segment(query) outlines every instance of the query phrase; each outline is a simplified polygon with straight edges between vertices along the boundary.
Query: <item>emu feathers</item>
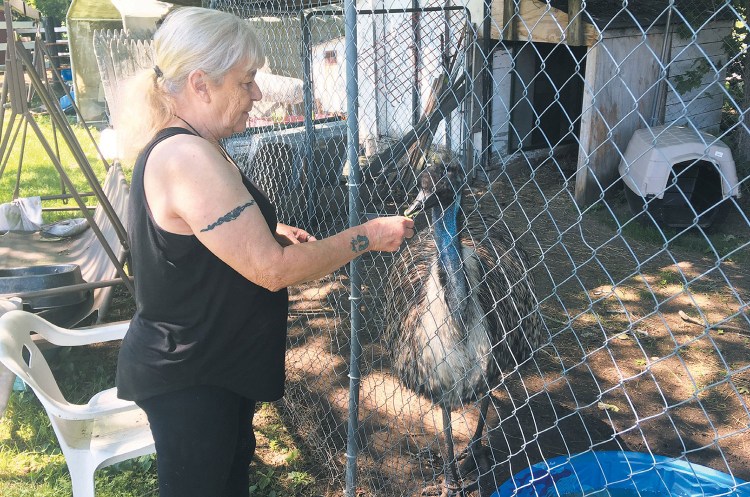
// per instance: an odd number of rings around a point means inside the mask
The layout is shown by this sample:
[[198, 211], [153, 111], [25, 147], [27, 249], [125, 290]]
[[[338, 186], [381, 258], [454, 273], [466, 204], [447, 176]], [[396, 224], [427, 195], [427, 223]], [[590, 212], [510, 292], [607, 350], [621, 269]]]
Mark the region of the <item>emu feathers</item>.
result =
[[502, 222], [474, 210], [467, 218], [461, 206], [463, 179], [455, 163], [432, 164], [422, 172], [418, 182], [421, 190], [415, 202], [407, 211], [429, 209], [431, 231], [420, 233], [397, 255], [390, 269], [386, 295], [385, 340], [393, 361], [394, 370], [405, 386], [428, 397], [434, 402], [453, 408], [467, 401], [476, 400], [497, 386], [504, 374], [528, 359], [541, 340], [541, 328], [527, 256]]

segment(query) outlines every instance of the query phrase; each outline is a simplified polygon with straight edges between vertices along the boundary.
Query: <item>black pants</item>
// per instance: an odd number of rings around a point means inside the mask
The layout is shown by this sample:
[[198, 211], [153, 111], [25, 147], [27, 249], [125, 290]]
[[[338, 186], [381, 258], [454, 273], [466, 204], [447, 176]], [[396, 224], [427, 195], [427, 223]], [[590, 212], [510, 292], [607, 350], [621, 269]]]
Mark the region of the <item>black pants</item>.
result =
[[146, 412], [155, 441], [160, 497], [247, 497], [249, 484], [248, 466], [253, 456], [256, 444], [252, 424], [255, 402], [221, 388], [208, 386], [198, 386], [154, 397], [137, 403]]

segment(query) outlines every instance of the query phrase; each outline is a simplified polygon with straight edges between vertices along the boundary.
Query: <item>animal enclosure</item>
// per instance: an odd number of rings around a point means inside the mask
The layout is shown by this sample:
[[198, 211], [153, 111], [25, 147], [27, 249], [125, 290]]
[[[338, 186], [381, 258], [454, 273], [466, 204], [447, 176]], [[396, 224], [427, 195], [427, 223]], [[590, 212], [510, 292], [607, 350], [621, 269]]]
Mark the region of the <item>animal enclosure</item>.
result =
[[[750, 479], [750, 221], [747, 106], [746, 5], [727, 0], [597, 2], [512, 0], [449, 6], [414, 2], [328, 5], [217, 0], [209, 5], [250, 19], [266, 41], [267, 72], [303, 92], [260, 107], [250, 130], [227, 141], [236, 162], [277, 202], [281, 221], [299, 224], [320, 238], [376, 215], [404, 213], [418, 193], [439, 185], [448, 174], [423, 181], [419, 173], [444, 160], [460, 166], [450, 182], [452, 198], [415, 215], [419, 235], [396, 254], [368, 254], [330, 277], [291, 290], [284, 420], [305, 451], [318, 496], [409, 496], [470, 488], [474, 495], [491, 496], [508, 478], [547, 459], [613, 450], [663, 456], [725, 472], [731, 482], [725, 495], [749, 495]], [[642, 210], [630, 210], [620, 173], [651, 152], [656, 143], [679, 126], [697, 132], [699, 152], [671, 169], [665, 188], [688, 227], [668, 227], [653, 212], [660, 193], [641, 188]], [[417, 312], [424, 345], [407, 362], [397, 353], [394, 335], [385, 333], [394, 315], [405, 310]], [[437, 390], [429, 390], [415, 372], [439, 352], [450, 365]], [[490, 365], [471, 384], [472, 396], [452, 395], [480, 363]], [[637, 129], [651, 148], [631, 158], [625, 148]], [[419, 278], [396, 264], [397, 258], [418, 259], [427, 275]], [[484, 342], [460, 360], [450, 354], [470, 341]], [[482, 244], [494, 247], [494, 262], [477, 262]], [[532, 336], [530, 355], [509, 338]], [[682, 185], [698, 171], [703, 184], [687, 192]], [[416, 254], [417, 240], [432, 240], [430, 255]], [[717, 163], [715, 151], [729, 148], [734, 160]], [[698, 221], [715, 209], [722, 209], [710, 227]], [[439, 403], [450, 396], [449, 417], [444, 421]], [[500, 288], [484, 284], [502, 273]], [[481, 445], [484, 458], [463, 448]], [[454, 441], [455, 453], [445, 448], [448, 436]], [[474, 441], [475, 427], [483, 422], [485, 428]], [[405, 279], [417, 286], [400, 292]], [[733, 166], [737, 178], [721, 172]]]
[[[418, 173], [447, 153], [461, 165], [459, 228], [470, 221], [487, 229], [459, 235], [477, 247], [496, 229], [508, 229], [510, 239], [496, 247], [497, 254], [527, 253], [525, 276], [533, 283], [532, 311], [518, 310], [521, 318], [538, 312], [538, 328], [519, 331], [542, 336], [530, 357], [520, 357], [515, 365], [497, 363], [501, 374], [479, 379], [475, 399], [452, 402], [448, 424], [440, 417], [439, 396], [404, 380], [413, 376], [386, 336], [389, 317], [404, 307], [413, 308], [436, 328], [424, 350], [415, 350], [414, 371], [424, 366], [424, 356], [446, 347], [443, 329], [452, 325], [467, 340], [507, 303], [518, 307], [519, 276], [509, 276], [505, 293], [489, 293], [475, 278], [464, 299], [489, 301], [476, 325], [462, 321], [461, 304], [446, 304], [473, 256], [465, 249], [457, 265], [440, 268], [440, 249], [425, 265], [438, 277], [414, 280], [417, 285], [437, 285], [433, 297], [419, 300], [392, 287], [412, 275], [394, 273], [394, 255], [368, 255], [327, 279], [293, 289], [284, 416], [309, 453], [320, 494], [411, 496], [426, 490], [440, 494], [455, 458], [458, 473], [448, 486], [488, 497], [517, 472], [554, 457], [608, 450], [644, 452], [713, 468], [738, 479], [730, 492], [749, 492], [750, 425], [750, 364], [748, 168], [737, 145], [747, 133], [742, 96], [726, 78], [745, 64], [744, 49], [702, 41], [702, 30], [738, 37], [731, 25], [745, 22], [746, 12], [727, 0], [708, 9], [699, 2], [620, 2], [610, 12], [575, 10], [575, 2], [556, 2], [529, 12], [527, 1], [493, 2], [491, 12], [480, 3], [453, 8], [415, 2], [360, 5], [346, 16], [346, 4], [302, 9], [234, 1], [211, 3], [265, 26], [269, 72], [303, 81], [305, 116], [340, 117], [348, 133], [319, 138], [315, 119], [299, 123], [307, 149], [275, 147], [264, 155], [237, 154], [235, 158], [269, 191], [284, 192], [279, 215], [323, 236], [370, 216], [402, 213], [417, 193]], [[705, 152], [669, 171], [669, 195], [690, 196], [680, 189], [682, 176], [710, 166], [706, 181], [727, 182], [707, 151], [724, 142], [735, 155], [737, 178], [726, 193], [675, 204], [683, 218], [696, 219], [720, 205], [723, 213], [710, 229], [693, 222], [681, 229], [664, 226], [648, 210], [658, 196], [643, 194], [643, 211], [631, 213], [620, 179], [593, 162], [604, 149], [620, 168], [632, 131], [645, 128], [648, 143], [655, 143], [662, 132], [679, 126], [705, 132], [708, 118], [714, 124], [697, 147]], [[447, 358], [455, 375], [475, 373], [473, 361], [492, 361], [514, 323], [490, 347], [463, 359]], [[483, 392], [492, 392], [480, 442], [488, 459], [470, 464], [464, 456], [479, 421]], [[438, 221], [426, 214], [416, 216], [419, 238], [437, 238]], [[287, 168], [300, 163], [296, 188], [266, 172]], [[724, 111], [693, 118], [696, 108], [718, 98]], [[705, 72], [691, 73], [681, 55], [689, 54]], [[441, 384], [446, 396], [465, 377]], [[415, 239], [397, 257], [413, 257]], [[455, 443], [455, 454], [444, 449], [448, 435]], [[575, 43], [574, 28], [589, 34]], [[280, 64], [290, 54], [302, 62]], [[723, 191], [704, 184], [695, 191]]]

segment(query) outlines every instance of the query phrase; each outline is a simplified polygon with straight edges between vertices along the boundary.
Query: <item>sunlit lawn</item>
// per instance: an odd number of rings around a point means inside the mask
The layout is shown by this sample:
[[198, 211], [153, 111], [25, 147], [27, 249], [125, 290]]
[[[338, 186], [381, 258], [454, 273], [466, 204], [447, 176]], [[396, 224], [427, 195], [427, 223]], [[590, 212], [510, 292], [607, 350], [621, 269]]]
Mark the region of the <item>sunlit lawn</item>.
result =
[[[5, 413], [0, 422], [0, 493], [3, 497], [40, 496], [69, 497], [71, 493], [71, 484], [66, 464], [47, 416], [32, 391], [12, 393]], [[113, 386], [117, 346], [99, 346], [56, 349], [53, 354], [48, 353], [49, 360], [66, 398], [75, 403], [85, 403], [96, 392]], [[101, 497], [133, 497], [156, 494], [156, 476], [153, 456], [144, 456], [98, 471], [96, 477], [96, 496]]]
[[[11, 136], [17, 135], [0, 178], [0, 204], [10, 202], [17, 191], [17, 197], [27, 197], [57, 195], [69, 193], [69, 189], [63, 189], [60, 176], [52, 160], [31, 126], [18, 119], [13, 127]], [[36, 120], [52, 150], [79, 193], [91, 192], [92, 190], [74, 157], [59, 131], [55, 134], [49, 116], [37, 116]], [[105, 173], [105, 166], [85, 128], [75, 124], [72, 127], [78, 141], [99, 181], [103, 181]], [[43, 212], [43, 221], [50, 222], [68, 217], [80, 217], [80, 212], [70, 211], [68, 212]], [[43, 201], [43, 208], [77, 207], [75, 199]], [[10, 112], [6, 112], [6, 117], [3, 126], [3, 133], [8, 128]], [[85, 197], [87, 205], [96, 205], [95, 197]], [[99, 132], [91, 127], [91, 135], [98, 140]], [[19, 131], [16, 135], [16, 124], [22, 123]]]

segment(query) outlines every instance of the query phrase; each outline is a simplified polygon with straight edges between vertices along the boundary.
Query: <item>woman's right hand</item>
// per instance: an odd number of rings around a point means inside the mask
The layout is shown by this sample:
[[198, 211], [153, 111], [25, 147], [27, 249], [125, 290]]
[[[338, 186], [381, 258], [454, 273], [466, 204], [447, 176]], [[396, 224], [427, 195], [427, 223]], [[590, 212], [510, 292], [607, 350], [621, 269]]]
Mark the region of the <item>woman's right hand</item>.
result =
[[364, 224], [368, 234], [369, 244], [368, 250], [373, 251], [379, 251], [394, 252], [398, 250], [405, 240], [414, 236], [415, 232], [414, 222], [412, 219], [402, 216], [388, 216], [372, 219]]

